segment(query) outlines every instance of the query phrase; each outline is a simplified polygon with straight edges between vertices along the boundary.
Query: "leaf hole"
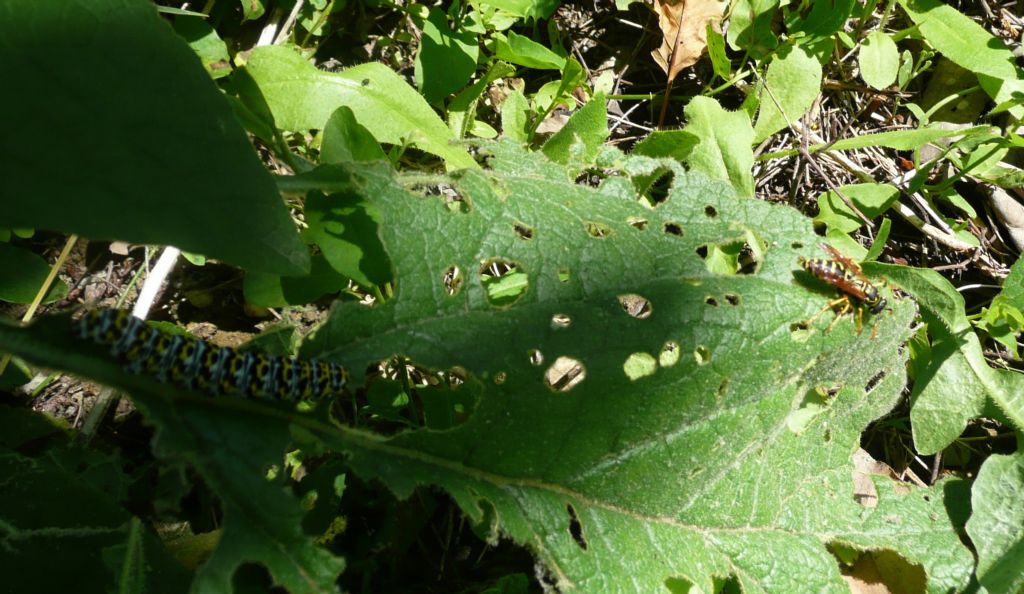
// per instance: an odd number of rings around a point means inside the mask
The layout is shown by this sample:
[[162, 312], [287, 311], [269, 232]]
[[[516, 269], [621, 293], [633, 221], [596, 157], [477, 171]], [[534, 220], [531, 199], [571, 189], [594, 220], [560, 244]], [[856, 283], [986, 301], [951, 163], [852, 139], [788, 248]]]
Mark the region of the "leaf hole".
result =
[[702, 258], [708, 271], [718, 275], [743, 275], [756, 273], [759, 267], [759, 262], [754, 250], [747, 241], [735, 240], [717, 244], [703, 244], [696, 248], [697, 255]]
[[806, 320], [798, 321], [789, 325], [790, 338], [795, 342], [800, 343], [806, 342], [811, 335], [810, 327]]
[[687, 474], [690, 479], [694, 478], [701, 474], [705, 471], [705, 467], [700, 465], [696, 465], [689, 470]]
[[664, 224], [663, 229], [664, 233], [670, 235], [681, 237], [685, 234], [682, 227], [679, 223], [673, 222], [669, 222]]
[[552, 316], [551, 325], [552, 329], [564, 329], [570, 326], [572, 321], [570, 316], [566, 314], [561, 313], [557, 313]]
[[741, 301], [741, 297], [737, 294], [730, 293], [726, 293], [725, 298], [728, 304], [732, 306], [736, 306], [740, 305]]
[[519, 263], [501, 258], [492, 258], [482, 262], [479, 273], [481, 282], [485, 289], [488, 302], [492, 305], [498, 307], [504, 307], [510, 305], [519, 299], [526, 293], [529, 283], [528, 275], [522, 269]]
[[443, 285], [448, 296], [453, 296], [459, 292], [463, 284], [463, 276], [461, 270], [458, 266], [452, 265], [447, 268], [443, 276]]
[[831, 433], [830, 429], [826, 428], [823, 433], [823, 441], [827, 443], [831, 441]]
[[497, 385], [503, 385], [507, 380], [507, 373], [503, 371], [498, 371], [500, 372], [495, 373], [493, 382]]
[[525, 224], [520, 222], [517, 222], [513, 224], [516, 235], [523, 240], [529, 240], [534, 237], [534, 233], [533, 229]]
[[568, 269], [560, 269], [557, 274], [558, 280], [563, 283], [568, 283], [570, 279], [570, 273]]
[[575, 178], [574, 183], [578, 185], [582, 185], [594, 188], [599, 188], [605, 176], [595, 171], [585, 171]]
[[827, 227], [824, 222], [818, 221], [813, 221], [813, 232], [817, 235], [821, 237], [825, 237], [827, 232]]
[[794, 250], [799, 250], [804, 248], [805, 247], [803, 243], [798, 241], [795, 241], [790, 244], [790, 247]]
[[698, 365], [703, 366], [711, 362], [712, 354], [711, 349], [704, 345], [698, 345], [694, 351], [694, 356]]
[[658, 361], [650, 354], [643, 352], [635, 352], [630, 355], [623, 364], [623, 370], [625, 374], [631, 381], [635, 381], [641, 378], [653, 375], [657, 371]]
[[657, 206], [664, 203], [668, 198], [672, 187], [674, 183], [674, 172], [668, 169], [652, 183], [645, 194], [653, 206]]
[[865, 394], [870, 394], [877, 386], [886, 376], [889, 371], [884, 369], [877, 373], [871, 378], [869, 380], [865, 386], [864, 390]]
[[627, 222], [630, 226], [638, 230], [643, 231], [647, 229], [649, 222], [647, 219], [636, 217], [628, 217]]
[[595, 238], [604, 238], [611, 234], [611, 229], [607, 224], [591, 221], [585, 221], [584, 224], [587, 234]]
[[560, 356], [554, 362], [545, 372], [544, 377], [544, 381], [547, 386], [554, 391], [559, 392], [567, 392], [577, 386], [585, 379], [586, 373], [585, 367], [579, 360], [566, 356]]
[[569, 532], [575, 542], [582, 550], [586, 551], [588, 548], [588, 544], [583, 534], [583, 528], [575, 509], [571, 504], [567, 504], [566, 509], [570, 519], [569, 526]]
[[720, 401], [727, 395], [729, 388], [730, 382], [729, 378], [723, 378], [720, 383], [717, 392], [717, 396]]
[[718, 213], [714, 206], [710, 205], [706, 205], [704, 209], [705, 216], [709, 218], [713, 218], [717, 217]]
[[632, 317], [639, 319], [647, 319], [652, 313], [652, 307], [649, 300], [642, 296], [635, 294], [618, 295], [618, 300], [624, 311]]
[[543, 362], [543, 355], [541, 351], [537, 349], [530, 349], [528, 352], [528, 357], [531, 365], [540, 366]]
[[674, 341], [667, 341], [663, 346], [659, 354], [658, 362], [663, 367], [670, 367], [676, 364], [680, 360], [681, 350], [679, 344]]
[[712, 296], [707, 296], [704, 301], [705, 303], [706, 304], [712, 307], [716, 307], [719, 305], [717, 300]]
[[445, 205], [449, 212], [464, 214], [470, 213], [472, 209], [471, 202], [461, 194], [456, 187], [450, 184], [442, 183], [437, 184], [414, 184], [411, 188], [412, 191], [417, 193], [425, 198], [442, 197]]

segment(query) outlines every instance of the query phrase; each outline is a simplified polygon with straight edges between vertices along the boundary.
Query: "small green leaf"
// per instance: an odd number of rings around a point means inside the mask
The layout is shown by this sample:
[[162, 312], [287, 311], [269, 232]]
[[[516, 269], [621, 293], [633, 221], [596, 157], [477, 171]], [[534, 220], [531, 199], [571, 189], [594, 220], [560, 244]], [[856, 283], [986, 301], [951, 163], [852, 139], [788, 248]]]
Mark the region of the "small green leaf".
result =
[[753, 154], [751, 146], [753, 142], [753, 130], [745, 113], [725, 111], [713, 98], [696, 97], [684, 108], [688, 124], [685, 131], [699, 138], [699, 143], [691, 152], [687, 161], [692, 170], [702, 173], [713, 179], [728, 181], [740, 196], [753, 197], [754, 187], [752, 174]]
[[754, 58], [761, 58], [777, 47], [778, 39], [774, 33], [772, 24], [776, 14], [779, 0], [737, 0], [732, 6], [727, 35], [728, 44], [735, 51], [749, 52]]
[[560, 4], [559, 0], [487, 0], [486, 4], [490, 6], [520, 18], [529, 19], [547, 19]]
[[790, 26], [791, 30], [804, 32], [813, 37], [824, 39], [830, 38], [833, 34], [841, 30], [851, 16], [856, 0], [815, 0], [811, 5], [811, 10], [805, 19]]
[[672, 158], [678, 161], [686, 162], [691, 152], [699, 144], [699, 139], [691, 132], [683, 130], [656, 130], [635, 145], [632, 154], [646, 156], [655, 158], [664, 157]]
[[[6, 243], [0, 242], [0, 280], [0, 300], [24, 304], [31, 303], [42, 287], [50, 272], [50, 267], [44, 259], [29, 250]], [[66, 297], [68, 290], [67, 285], [60, 279], [55, 280], [42, 303], [51, 303]]]
[[457, 30], [453, 31], [444, 11], [437, 8], [432, 8], [428, 17], [422, 24], [422, 36], [415, 62], [415, 79], [425, 99], [431, 103], [435, 103], [465, 86], [476, 69], [479, 56], [479, 48], [476, 35], [469, 31]]
[[307, 197], [305, 207], [306, 219], [309, 226], [307, 236], [320, 247], [323, 256], [334, 270], [364, 287], [370, 288], [382, 285], [391, 279], [389, 260], [380, 243], [378, 235], [378, 214], [375, 206], [356, 193], [345, 192], [328, 195], [312, 191]]
[[[309, 267], [308, 254], [274, 184], [221, 93], [188, 45], [158, 15], [152, 3], [145, 0], [65, 0], [58, 2], [27, 2], [4, 0], [0, 4], [0, 38], [5, 88], [21, 90], [0, 94], [0, 113], [9, 114], [0, 147], [5, 173], [0, 180], [0, 193], [4, 198], [0, 227], [30, 227], [76, 233], [94, 239], [118, 239], [136, 243], [173, 245], [251, 269], [280, 273], [302, 273]], [[41, 130], [60, 131], [59, 142]]]
[[530, 113], [528, 101], [522, 91], [517, 89], [507, 95], [501, 109], [502, 134], [506, 137], [521, 142], [526, 142], [528, 138], [529, 117]]
[[449, 168], [477, 167], [476, 163], [464, 148], [450, 144], [452, 133], [419, 94], [391, 70], [379, 63], [367, 63], [336, 73], [320, 71], [292, 49], [277, 46], [255, 48], [245, 68], [257, 83], [279, 127], [288, 130], [323, 129], [331, 115], [342, 105], [349, 107], [360, 124], [366, 127], [379, 141], [399, 145], [407, 142], [446, 160]]
[[870, 86], [876, 89], [882, 90], [893, 84], [896, 80], [899, 68], [899, 52], [897, 47], [890, 36], [880, 31], [873, 31], [866, 38], [860, 47], [859, 60], [861, 78]]
[[822, 72], [820, 63], [799, 46], [792, 46], [789, 50], [778, 54], [769, 65], [765, 78], [765, 84], [761, 88], [759, 94], [759, 113], [754, 129], [754, 143], [759, 143], [776, 132], [799, 120], [811, 105], [820, 92]]
[[987, 132], [991, 129], [987, 126], [977, 126], [969, 129], [947, 129], [939, 127], [931, 127], [908, 130], [901, 130], [861, 135], [842, 139], [830, 145], [829, 150], [846, 150], [876, 146], [885, 147], [900, 150], [915, 150], [928, 143], [947, 138], [951, 138]]
[[205, 68], [212, 78], [217, 79], [230, 74], [232, 70], [231, 60], [227, 46], [214, 29], [204, 18], [187, 16], [180, 16], [174, 19], [174, 30], [184, 38], [199, 57]]
[[706, 29], [707, 47], [708, 55], [711, 61], [713, 70], [717, 76], [724, 80], [728, 80], [731, 75], [731, 63], [726, 53], [726, 44], [725, 39], [721, 33], [717, 31], [711, 22], [709, 22]]
[[327, 294], [338, 292], [347, 286], [348, 278], [335, 271], [321, 254], [312, 258], [310, 273], [300, 276], [282, 276], [250, 271], [246, 274], [243, 284], [243, 292], [248, 303], [265, 307], [282, 307], [307, 304]]
[[243, 12], [243, 21], [246, 21], [258, 19], [262, 17], [265, 11], [264, 0], [238, 0]]
[[528, 38], [509, 31], [507, 38], [498, 34], [495, 41], [496, 45], [495, 55], [498, 59], [530, 68], [561, 70], [565, 64], [565, 58], [555, 53], [546, 47]]
[[1024, 453], [1018, 451], [1011, 455], [993, 455], [986, 459], [980, 470], [972, 488], [971, 503], [972, 514], [966, 525], [966, 530], [978, 552], [977, 577], [982, 586], [990, 593], [1015, 593], [1024, 589], [1024, 534], [1024, 508], [1021, 504], [1024, 499]]
[[[1019, 101], [1019, 97], [1024, 91], [1024, 80], [1011, 52], [1001, 41], [975, 22], [952, 7], [935, 0], [900, 0], [900, 4], [917, 26], [922, 36], [943, 55], [958, 65], [976, 74], [980, 85], [997, 104], [1013, 100]], [[1009, 109], [1016, 118], [1024, 117], [1024, 106], [1018, 105]]]
[[597, 95], [572, 116], [563, 128], [549, 138], [542, 148], [543, 153], [549, 158], [559, 163], [568, 163], [572, 154], [573, 146], [581, 145], [584, 151], [576, 158], [585, 163], [592, 162], [599, 152], [604, 141], [608, 135], [606, 100], [603, 95]]
[[[899, 198], [899, 190], [893, 186], [886, 184], [863, 183], [843, 186], [837, 189], [869, 219], [884, 213]], [[846, 204], [835, 191], [828, 191], [818, 197], [819, 214], [814, 219], [816, 223], [827, 225], [828, 229], [840, 233], [849, 233], [861, 227], [865, 223]]]
[[340, 106], [331, 116], [324, 129], [321, 145], [320, 162], [324, 164], [340, 163], [347, 161], [364, 161], [385, 160], [386, 156], [377, 141], [369, 131], [357, 121], [351, 109], [346, 106]]

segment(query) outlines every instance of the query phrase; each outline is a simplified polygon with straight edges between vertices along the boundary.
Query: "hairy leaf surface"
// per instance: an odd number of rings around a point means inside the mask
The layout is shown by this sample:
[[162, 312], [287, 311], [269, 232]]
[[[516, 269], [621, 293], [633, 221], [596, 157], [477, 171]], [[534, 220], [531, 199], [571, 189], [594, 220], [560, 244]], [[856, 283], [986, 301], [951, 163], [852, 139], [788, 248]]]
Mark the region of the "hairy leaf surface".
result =
[[[818, 255], [810, 222], [791, 209], [735, 198], [725, 186], [677, 170], [667, 199], [651, 209], [629, 196], [614, 175], [599, 189], [575, 184], [541, 156], [496, 144], [492, 171], [467, 171], [448, 181], [459, 199], [416, 196], [427, 185], [418, 177], [412, 193], [397, 183], [386, 169], [364, 168], [321, 172], [324, 189], [358, 191], [373, 197], [381, 213], [381, 237], [394, 265], [398, 289], [393, 300], [373, 309], [342, 303], [306, 349], [363, 370], [368, 362], [400, 354], [436, 368], [460, 367], [484, 390], [469, 421], [448, 431], [416, 430], [385, 438], [350, 430], [320, 435], [331, 446], [349, 453], [358, 473], [383, 479], [401, 497], [419, 485], [436, 484], [448, 490], [469, 516], [534, 549], [558, 583], [586, 592], [661, 591], [673, 577], [710, 591], [713, 577], [734, 576], [747, 592], [847, 591], [826, 545], [836, 542], [863, 549], [889, 548], [926, 569], [931, 592], [961, 587], [972, 563], [946, 511], [944, 493], [963, 493], [962, 483], [951, 482], [900, 496], [887, 481], [877, 481], [880, 499], [875, 509], [854, 502], [851, 458], [863, 427], [893, 406], [905, 381], [903, 348], [914, 306], [899, 300], [858, 334], [849, 316], [826, 334], [827, 315], [808, 328], [800, 324], [819, 310], [834, 292], [797, 271], [797, 255]], [[496, 306], [488, 298], [480, 267], [498, 258], [526, 274], [529, 286], [515, 303]], [[550, 367], [564, 356], [579, 362], [584, 378], [563, 392], [550, 387]], [[739, 274], [713, 274], [703, 256], [717, 248], [728, 253], [740, 243]], [[453, 295], [442, 279], [454, 266], [466, 280]], [[627, 294], [647, 300], [648, 312], [625, 308]]]

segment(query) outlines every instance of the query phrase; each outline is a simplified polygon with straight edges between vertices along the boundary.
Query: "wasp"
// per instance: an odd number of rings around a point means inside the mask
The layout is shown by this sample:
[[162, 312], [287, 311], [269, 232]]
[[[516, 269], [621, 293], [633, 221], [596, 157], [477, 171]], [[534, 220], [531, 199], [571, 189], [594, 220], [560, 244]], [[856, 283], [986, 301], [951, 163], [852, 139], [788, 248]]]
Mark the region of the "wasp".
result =
[[[882, 313], [888, 303], [880, 294], [878, 290], [863, 274], [858, 264], [827, 244], [820, 245], [830, 255], [832, 259], [799, 257], [799, 265], [814, 277], [836, 288], [843, 293], [842, 297], [831, 302], [822, 310], [808, 321], [808, 324], [826, 311], [842, 304], [844, 305], [826, 331], [830, 331], [842, 316], [851, 310], [852, 306], [850, 299], [854, 299], [874, 314]], [[858, 332], [861, 325], [863, 308], [858, 308]]]

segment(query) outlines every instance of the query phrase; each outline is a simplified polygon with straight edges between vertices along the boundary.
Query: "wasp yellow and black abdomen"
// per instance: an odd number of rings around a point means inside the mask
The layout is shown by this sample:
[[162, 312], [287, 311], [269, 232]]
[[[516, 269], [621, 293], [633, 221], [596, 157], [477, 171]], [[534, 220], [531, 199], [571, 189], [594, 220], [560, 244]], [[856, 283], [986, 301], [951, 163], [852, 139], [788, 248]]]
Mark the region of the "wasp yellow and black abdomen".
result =
[[231, 394], [260, 398], [288, 400], [317, 400], [342, 393], [348, 381], [347, 371], [340, 365], [314, 360], [304, 360], [216, 346], [192, 336], [167, 332], [154, 327], [122, 310], [105, 309], [88, 312], [76, 324], [76, 334], [79, 338], [110, 346], [111, 353], [131, 373], [152, 375], [162, 382], [169, 382], [184, 389], [198, 388], [214, 395]]
[[859, 301], [869, 308], [872, 313], [879, 313], [886, 307], [886, 300], [881, 297], [876, 287], [842, 264], [833, 260], [818, 258], [809, 259], [800, 257], [798, 262], [808, 273], [822, 281], [839, 289], [842, 293]]

